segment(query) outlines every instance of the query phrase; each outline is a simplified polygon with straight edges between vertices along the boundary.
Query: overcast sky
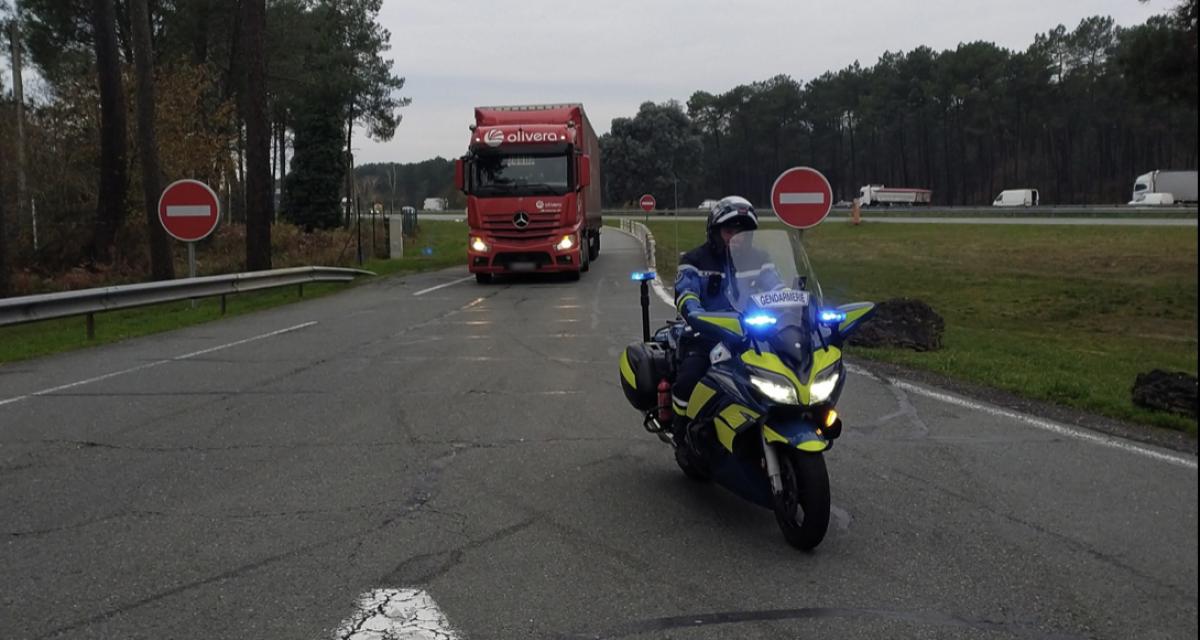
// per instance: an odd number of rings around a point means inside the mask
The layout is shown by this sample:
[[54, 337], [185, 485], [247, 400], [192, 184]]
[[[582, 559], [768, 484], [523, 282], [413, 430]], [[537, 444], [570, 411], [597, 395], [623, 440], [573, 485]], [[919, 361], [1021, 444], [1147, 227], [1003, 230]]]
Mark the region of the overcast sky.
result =
[[413, 99], [393, 140], [381, 143], [358, 136], [356, 163], [385, 161], [414, 162], [438, 156], [455, 157], [464, 152], [475, 105], [582, 102], [599, 134], [607, 132], [613, 118], [633, 115], [642, 101], [686, 100], [696, 89], [716, 93], [784, 73], [802, 82], [855, 62], [871, 65], [883, 51], [907, 51], [924, 44], [940, 51], [966, 41], [985, 40], [1010, 49], [1025, 49], [1037, 34], [1064, 23], [1071, 30], [1086, 16], [1111, 15], [1119, 25], [1131, 26], [1175, 6], [1175, 0], [916, 0], [527, 0], [507, 2], [477, 0], [385, 0], [379, 20], [390, 31], [395, 72], [407, 79], [403, 94]]

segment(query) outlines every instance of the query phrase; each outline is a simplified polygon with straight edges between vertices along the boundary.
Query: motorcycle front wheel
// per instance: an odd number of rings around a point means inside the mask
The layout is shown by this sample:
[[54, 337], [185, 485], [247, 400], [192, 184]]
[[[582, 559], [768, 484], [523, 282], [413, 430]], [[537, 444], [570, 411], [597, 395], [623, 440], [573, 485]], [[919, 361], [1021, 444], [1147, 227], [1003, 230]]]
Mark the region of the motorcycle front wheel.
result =
[[830, 495], [829, 480], [822, 453], [810, 453], [779, 448], [779, 458], [782, 492], [774, 498], [774, 511], [778, 525], [788, 543], [801, 550], [812, 550], [822, 541], [827, 531], [830, 514]]

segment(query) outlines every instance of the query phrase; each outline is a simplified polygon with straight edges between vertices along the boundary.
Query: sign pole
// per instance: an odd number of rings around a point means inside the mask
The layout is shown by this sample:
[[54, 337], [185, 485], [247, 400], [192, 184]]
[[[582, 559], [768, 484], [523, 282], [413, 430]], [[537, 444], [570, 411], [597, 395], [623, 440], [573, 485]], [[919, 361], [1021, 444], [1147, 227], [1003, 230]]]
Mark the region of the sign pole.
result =
[[677, 178], [674, 178], [674, 185], [674, 243], [672, 255], [678, 257], [680, 252], [679, 241], [679, 221], [678, 198]]
[[[195, 242], [187, 241], [188, 254], [189, 278], [196, 278], [196, 272]], [[197, 305], [196, 299], [191, 299], [191, 306], [194, 310]]]

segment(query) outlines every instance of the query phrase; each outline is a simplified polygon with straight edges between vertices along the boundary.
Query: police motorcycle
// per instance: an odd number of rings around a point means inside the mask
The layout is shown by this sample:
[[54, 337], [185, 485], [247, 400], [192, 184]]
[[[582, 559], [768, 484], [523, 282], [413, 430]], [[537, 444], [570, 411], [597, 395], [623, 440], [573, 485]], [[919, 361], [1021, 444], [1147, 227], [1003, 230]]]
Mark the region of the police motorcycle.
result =
[[643, 414], [643, 427], [674, 447], [677, 464], [691, 480], [714, 481], [742, 498], [773, 511], [786, 542], [799, 549], [813, 550], [826, 535], [830, 512], [830, 488], [824, 457], [843, 430], [836, 406], [846, 379], [841, 349], [848, 335], [874, 312], [874, 304], [867, 302], [824, 308], [821, 291], [797, 232], [759, 229], [740, 233], [730, 241], [728, 266], [721, 283], [734, 311], [694, 315], [699, 333], [719, 341], [710, 354], [711, 367], [695, 388], [687, 404], [687, 437], [678, 446], [669, 431], [674, 417], [670, 394], [682, 342], [695, 330], [677, 319], [649, 335], [647, 281], [653, 273], [634, 273], [634, 279], [642, 281], [643, 341], [630, 344], [622, 353], [619, 364], [622, 387], [629, 402]]

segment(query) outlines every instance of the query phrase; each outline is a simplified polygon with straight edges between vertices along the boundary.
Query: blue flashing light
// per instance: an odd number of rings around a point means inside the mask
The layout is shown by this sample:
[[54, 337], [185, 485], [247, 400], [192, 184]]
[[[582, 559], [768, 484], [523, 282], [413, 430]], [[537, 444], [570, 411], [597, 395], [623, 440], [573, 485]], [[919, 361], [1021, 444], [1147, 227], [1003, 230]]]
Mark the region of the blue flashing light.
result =
[[643, 281], [654, 280], [656, 276], [655, 272], [651, 271], [646, 272], [633, 272], [631, 275], [631, 279], [634, 281]]
[[835, 310], [821, 310], [819, 313], [819, 319], [821, 323], [828, 324], [838, 324], [845, 320], [846, 314], [843, 312]]
[[777, 320], [774, 316], [763, 313], [759, 313], [745, 317], [744, 322], [747, 326], [754, 328], [762, 328], [771, 326], [775, 324]]

